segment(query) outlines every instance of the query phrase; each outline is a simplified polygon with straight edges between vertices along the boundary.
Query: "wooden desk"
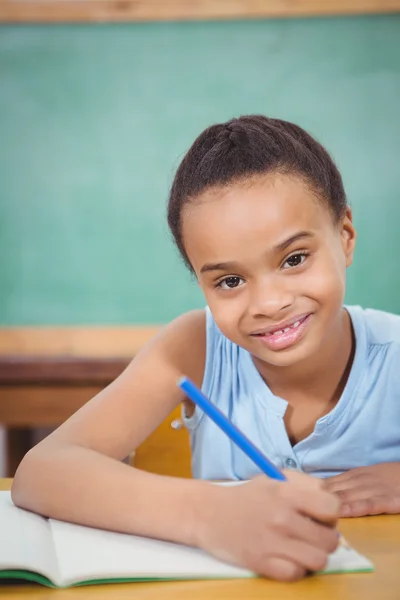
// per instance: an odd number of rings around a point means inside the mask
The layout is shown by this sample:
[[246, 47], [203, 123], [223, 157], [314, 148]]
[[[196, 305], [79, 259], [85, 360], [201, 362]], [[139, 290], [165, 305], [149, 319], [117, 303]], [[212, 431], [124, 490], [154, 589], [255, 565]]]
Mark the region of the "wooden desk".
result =
[[130, 362], [129, 358], [50, 356], [0, 355], [0, 424], [6, 427], [6, 477], [14, 476], [17, 466], [25, 454], [35, 443], [33, 435], [35, 429], [57, 427], [118, 376]]
[[[35, 429], [57, 427], [119, 375], [144, 344], [158, 332], [159, 326], [148, 327], [133, 326], [129, 327], [78, 327], [0, 328], [0, 424], [6, 427], [7, 452], [6, 477], [13, 477], [21, 459], [34, 443], [32, 434]], [[187, 431], [170, 428], [173, 421], [180, 418], [180, 407], [134, 452], [133, 464], [139, 468], [162, 474], [191, 477], [189, 442]]]
[[[12, 600], [132, 600], [188, 599], [201, 600], [237, 599], [300, 600], [382, 600], [400, 600], [400, 515], [342, 520], [340, 530], [352, 544], [375, 562], [375, 573], [313, 576], [293, 584], [284, 584], [262, 579], [248, 580], [174, 582], [116, 584], [85, 587], [63, 590], [54, 590], [32, 585], [0, 585], [0, 597], [6, 597]], [[0, 489], [9, 489], [12, 481], [2, 479], [0, 483]]]
[[160, 327], [129, 326], [125, 327], [0, 327], [0, 425], [5, 426], [7, 451], [6, 476], [12, 477], [21, 459], [34, 443], [33, 430], [57, 427], [91, 398], [118, 376], [143, 345], [156, 334]]
[[[0, 355], [0, 424], [7, 426], [7, 458], [6, 477], [13, 477], [20, 461], [33, 444], [32, 436], [34, 428], [58, 426], [89, 400], [115, 379], [126, 367], [131, 360], [127, 358], [96, 358], [74, 357], [52, 358], [40, 356], [22, 356], [8, 357]], [[131, 464], [138, 468], [160, 474], [191, 478], [191, 466], [189, 436], [186, 428], [174, 428], [175, 422], [180, 421], [181, 411], [180, 405], [136, 450], [129, 458]]]

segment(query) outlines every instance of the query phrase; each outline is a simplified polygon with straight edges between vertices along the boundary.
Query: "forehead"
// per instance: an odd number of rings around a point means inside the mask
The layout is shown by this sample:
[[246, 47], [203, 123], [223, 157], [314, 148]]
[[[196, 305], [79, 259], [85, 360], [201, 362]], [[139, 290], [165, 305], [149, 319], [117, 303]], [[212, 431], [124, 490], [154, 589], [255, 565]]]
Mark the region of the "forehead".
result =
[[196, 271], [200, 262], [236, 260], [241, 260], [244, 255], [262, 251], [264, 253], [269, 246], [274, 246], [300, 231], [324, 232], [328, 226], [332, 226], [332, 218], [325, 204], [315, 196], [307, 185], [299, 178], [291, 176], [275, 174], [258, 179], [252, 182], [240, 183], [225, 189], [217, 189], [206, 193], [197, 200], [186, 206], [182, 216], [182, 230], [185, 249]]

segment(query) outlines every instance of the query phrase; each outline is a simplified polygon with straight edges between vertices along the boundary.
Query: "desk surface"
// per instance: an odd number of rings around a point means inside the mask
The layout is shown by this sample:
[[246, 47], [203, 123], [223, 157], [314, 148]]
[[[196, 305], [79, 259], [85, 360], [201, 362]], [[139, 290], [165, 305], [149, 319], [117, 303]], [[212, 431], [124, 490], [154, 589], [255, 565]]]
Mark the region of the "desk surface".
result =
[[[93, 600], [115, 600], [130, 599], [134, 596], [135, 600], [170, 599], [178, 600], [190, 598], [195, 600], [204, 598], [216, 600], [237, 598], [279, 600], [312, 600], [316, 599], [333, 600], [353, 600], [357, 598], [364, 600], [383, 598], [387, 600], [400, 600], [400, 515], [341, 520], [340, 530], [354, 547], [371, 559], [375, 565], [375, 573], [313, 576], [293, 584], [284, 584], [262, 579], [246, 580], [143, 583], [115, 584], [60, 590], [54, 590], [29, 584], [25, 585], [0, 585], [0, 595], [14, 600]], [[0, 490], [10, 489], [11, 479], [0, 479]]]

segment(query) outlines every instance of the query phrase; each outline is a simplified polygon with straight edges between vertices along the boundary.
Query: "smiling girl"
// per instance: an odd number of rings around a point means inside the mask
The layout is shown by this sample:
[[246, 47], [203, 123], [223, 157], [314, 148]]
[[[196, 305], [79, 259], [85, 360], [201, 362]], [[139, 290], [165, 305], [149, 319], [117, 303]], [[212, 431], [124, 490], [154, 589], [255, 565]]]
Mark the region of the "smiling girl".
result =
[[[339, 515], [346, 516], [400, 512], [400, 318], [386, 313], [343, 305], [347, 267], [352, 263], [356, 237], [340, 174], [326, 150], [300, 127], [284, 121], [251, 115], [207, 128], [195, 141], [180, 164], [171, 189], [167, 220], [181, 255], [203, 290], [208, 308], [187, 313], [169, 324], [134, 359], [126, 372], [24, 457], [16, 475], [12, 493], [15, 504], [51, 517], [190, 544], [270, 577], [291, 581], [324, 566], [328, 554], [336, 547], [335, 523]], [[139, 445], [180, 402], [184, 402], [184, 419], [191, 433], [193, 481], [151, 475], [123, 464], [119, 461]], [[288, 484], [268, 480], [201, 411], [184, 398], [176, 383], [183, 373], [201, 387], [203, 392], [279, 467], [288, 469]], [[247, 485], [228, 487], [211, 485], [207, 479], [251, 480]]]

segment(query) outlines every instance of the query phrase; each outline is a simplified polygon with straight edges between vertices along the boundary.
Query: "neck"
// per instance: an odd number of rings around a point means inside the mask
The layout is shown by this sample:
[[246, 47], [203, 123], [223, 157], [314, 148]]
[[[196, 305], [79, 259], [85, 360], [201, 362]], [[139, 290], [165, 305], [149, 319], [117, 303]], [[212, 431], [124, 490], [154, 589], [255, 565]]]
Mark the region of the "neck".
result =
[[325, 397], [329, 394], [330, 398], [339, 398], [346, 384], [353, 360], [355, 347], [353, 330], [350, 317], [346, 310], [342, 309], [337, 322], [330, 333], [329, 340], [317, 354], [289, 367], [277, 367], [265, 363], [256, 358], [252, 359], [264, 380], [275, 394], [284, 397], [294, 391], [301, 394], [303, 392], [311, 399]]

